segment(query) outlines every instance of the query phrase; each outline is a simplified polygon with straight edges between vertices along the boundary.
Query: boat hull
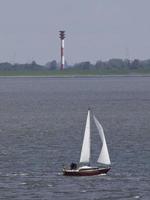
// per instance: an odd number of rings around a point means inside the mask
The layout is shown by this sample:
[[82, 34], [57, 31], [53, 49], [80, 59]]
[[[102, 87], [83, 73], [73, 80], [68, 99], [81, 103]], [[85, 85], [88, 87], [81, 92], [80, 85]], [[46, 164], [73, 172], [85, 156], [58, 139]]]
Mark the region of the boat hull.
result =
[[112, 168], [98, 168], [96, 169], [92, 169], [80, 170], [76, 169], [78, 170], [70, 170], [64, 169], [63, 171], [63, 175], [68, 176], [91, 176], [103, 174], [107, 174], [107, 172]]

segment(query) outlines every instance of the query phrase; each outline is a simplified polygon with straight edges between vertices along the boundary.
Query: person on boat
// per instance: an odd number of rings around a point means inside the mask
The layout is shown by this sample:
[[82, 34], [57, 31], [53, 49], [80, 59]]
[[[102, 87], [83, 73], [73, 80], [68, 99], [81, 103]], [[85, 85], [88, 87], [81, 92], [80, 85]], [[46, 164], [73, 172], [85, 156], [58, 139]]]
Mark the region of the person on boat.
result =
[[72, 162], [70, 165], [70, 169], [73, 170], [77, 169], [77, 164]]

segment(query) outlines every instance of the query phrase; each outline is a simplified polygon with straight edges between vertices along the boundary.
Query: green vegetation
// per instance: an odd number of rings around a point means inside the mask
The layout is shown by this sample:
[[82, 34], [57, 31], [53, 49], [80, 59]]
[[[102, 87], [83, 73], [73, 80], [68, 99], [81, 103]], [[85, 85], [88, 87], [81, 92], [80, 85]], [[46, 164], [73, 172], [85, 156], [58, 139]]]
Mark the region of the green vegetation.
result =
[[132, 61], [119, 59], [111, 59], [108, 61], [97, 61], [96, 64], [92, 64], [89, 62], [83, 62], [75, 64], [72, 66], [67, 66], [67, 64], [66, 63], [66, 67], [62, 72], [59, 68], [59, 65], [55, 60], [46, 64], [45, 66], [39, 65], [34, 61], [30, 64], [16, 64], [4, 63], [0, 63], [0, 76], [86, 76], [107, 75], [150, 75], [150, 60], [146, 60], [142, 61], [136, 59]]
[[14, 71], [0, 71], [0, 76], [92, 76], [109, 75], [147, 75], [149, 74], [150, 76], [150, 68], [149, 70], [145, 70], [137, 69], [131, 71], [129, 70], [112, 70], [114, 69], [108, 70], [82, 70], [70, 69], [66, 69], [62, 71], [58, 70], [51, 71], [49, 70], [43, 70], [35, 71], [37, 70], [27, 71], [23, 70], [19, 71], [20, 70]]

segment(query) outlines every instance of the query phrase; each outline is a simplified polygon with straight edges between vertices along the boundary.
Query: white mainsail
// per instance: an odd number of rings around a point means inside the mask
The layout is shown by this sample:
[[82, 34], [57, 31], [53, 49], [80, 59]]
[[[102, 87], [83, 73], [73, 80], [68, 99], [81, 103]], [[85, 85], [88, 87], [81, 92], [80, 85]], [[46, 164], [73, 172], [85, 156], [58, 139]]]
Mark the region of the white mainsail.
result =
[[99, 133], [102, 143], [102, 147], [99, 157], [97, 161], [99, 163], [110, 165], [111, 164], [109, 155], [108, 151], [105, 137], [103, 129], [101, 125], [95, 116], [93, 116], [95, 123], [98, 129]]
[[89, 163], [90, 159], [90, 142], [91, 144], [90, 139], [90, 110], [88, 110], [87, 118], [86, 123], [85, 131], [84, 136], [82, 147], [80, 159], [80, 163]]

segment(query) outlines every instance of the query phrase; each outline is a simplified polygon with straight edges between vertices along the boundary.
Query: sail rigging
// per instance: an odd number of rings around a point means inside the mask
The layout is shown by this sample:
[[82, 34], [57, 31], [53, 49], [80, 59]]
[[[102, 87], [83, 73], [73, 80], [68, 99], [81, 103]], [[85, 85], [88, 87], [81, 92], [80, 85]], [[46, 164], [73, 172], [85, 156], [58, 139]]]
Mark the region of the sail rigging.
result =
[[100, 137], [102, 142], [102, 148], [100, 152], [99, 158], [98, 158], [97, 162], [100, 163], [104, 164], [109, 165], [111, 164], [109, 155], [107, 146], [105, 137], [103, 129], [101, 125], [95, 116], [93, 116], [95, 123], [99, 132]]
[[91, 149], [90, 151], [91, 146], [90, 135], [90, 110], [88, 110], [87, 118], [86, 123], [84, 137], [82, 147], [80, 159], [80, 163], [89, 163], [90, 161], [90, 153]]
[[[82, 163], [78, 168], [76, 163], [71, 163], [70, 168], [68, 169], [64, 168], [63, 170], [63, 174], [69, 176], [91, 176], [96, 175], [105, 174], [111, 169], [110, 166], [104, 167], [94, 167], [89, 165], [90, 160], [91, 148], [90, 123], [90, 109], [88, 109], [87, 117], [86, 122], [84, 136], [83, 141], [80, 158], [80, 163]], [[102, 146], [99, 157], [97, 162], [100, 163], [107, 165], [110, 165], [110, 160], [106, 142], [103, 129], [101, 125], [95, 116], [93, 115], [94, 120], [97, 128], [99, 132], [100, 137], [102, 141]], [[88, 164], [85, 164], [86, 163]]]

